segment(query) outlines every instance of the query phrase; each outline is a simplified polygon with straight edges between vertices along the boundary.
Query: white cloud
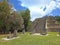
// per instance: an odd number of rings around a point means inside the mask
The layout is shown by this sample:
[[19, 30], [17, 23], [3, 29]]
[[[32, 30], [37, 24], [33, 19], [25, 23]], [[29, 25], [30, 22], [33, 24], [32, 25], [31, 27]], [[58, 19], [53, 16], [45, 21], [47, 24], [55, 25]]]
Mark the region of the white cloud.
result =
[[56, 0], [56, 1], [60, 1], [60, 0]]
[[51, 1], [49, 5], [46, 5], [45, 15], [51, 13], [49, 12], [53, 12], [51, 11], [56, 8], [56, 2], [55, 1]]
[[[60, 0], [55, 0], [57, 1], [51, 0], [18, 0], [22, 2], [22, 4], [21, 5], [26, 7], [29, 8], [31, 16], [31, 19], [32, 21], [36, 18], [42, 17], [52, 12], [52, 9], [53, 11], [56, 7], [59, 8], [60, 8], [60, 2], [59, 4]], [[46, 6], [46, 10], [45, 11], [43, 10]]]
[[10, 13], [13, 13], [14, 11], [18, 11], [13, 7], [12, 6]]
[[57, 7], [60, 8], [60, 3], [58, 3]]
[[60, 0], [58, 0], [57, 3], [57, 8], [60, 8]]
[[14, 7], [10, 8], [14, 11], [17, 11]]

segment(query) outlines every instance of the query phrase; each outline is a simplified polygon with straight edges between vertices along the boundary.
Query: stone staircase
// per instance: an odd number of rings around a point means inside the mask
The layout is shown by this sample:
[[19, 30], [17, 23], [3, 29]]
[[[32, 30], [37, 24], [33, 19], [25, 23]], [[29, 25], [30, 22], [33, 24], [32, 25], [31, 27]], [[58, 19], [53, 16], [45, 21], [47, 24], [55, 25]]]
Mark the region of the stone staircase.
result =
[[32, 29], [34, 33], [46, 34], [46, 29], [45, 28], [46, 22], [46, 18], [37, 18], [33, 23], [32, 27], [34, 27]]

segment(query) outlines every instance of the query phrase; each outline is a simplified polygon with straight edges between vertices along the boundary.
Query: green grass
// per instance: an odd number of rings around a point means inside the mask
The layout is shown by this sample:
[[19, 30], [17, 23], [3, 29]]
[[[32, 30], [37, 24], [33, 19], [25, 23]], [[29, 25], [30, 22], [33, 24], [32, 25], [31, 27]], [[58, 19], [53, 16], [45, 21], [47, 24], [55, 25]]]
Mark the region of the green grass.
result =
[[19, 34], [19, 36], [20, 38], [15, 39], [7, 41], [2, 40], [1, 38], [6, 37], [4, 36], [0, 36], [0, 45], [60, 45], [60, 36], [55, 36], [58, 34], [55, 32], [51, 32], [50, 31], [49, 36], [41, 36], [31, 35], [28, 33], [27, 33], [23, 35]]

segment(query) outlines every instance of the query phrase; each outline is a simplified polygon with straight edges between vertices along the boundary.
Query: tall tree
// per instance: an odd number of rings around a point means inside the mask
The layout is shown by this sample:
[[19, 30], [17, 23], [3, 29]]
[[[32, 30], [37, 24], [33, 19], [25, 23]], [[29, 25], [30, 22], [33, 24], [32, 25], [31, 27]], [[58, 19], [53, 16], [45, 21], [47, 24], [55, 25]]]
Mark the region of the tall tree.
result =
[[8, 20], [10, 13], [10, 9], [11, 9], [7, 1], [6, 0], [2, 0], [0, 3], [0, 28], [3, 28], [1, 29], [5, 31]]
[[21, 14], [20, 16], [17, 12], [14, 11], [11, 15], [9, 21], [10, 19], [10, 26], [11, 24], [10, 28], [11, 26], [14, 31], [14, 36], [17, 36], [17, 30], [20, 29], [24, 28], [22, 16], [21, 18]]
[[23, 17], [24, 23], [25, 31], [28, 31], [28, 29], [30, 21], [30, 13], [29, 9], [27, 9], [19, 12], [22, 17]]

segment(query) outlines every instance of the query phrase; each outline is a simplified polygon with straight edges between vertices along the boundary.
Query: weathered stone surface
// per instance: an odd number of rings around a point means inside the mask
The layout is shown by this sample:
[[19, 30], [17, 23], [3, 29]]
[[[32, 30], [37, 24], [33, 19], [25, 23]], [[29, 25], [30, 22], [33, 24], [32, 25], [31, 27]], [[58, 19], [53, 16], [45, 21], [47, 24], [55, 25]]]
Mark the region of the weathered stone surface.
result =
[[57, 32], [59, 28], [59, 24], [57, 23], [55, 22], [57, 22], [53, 16], [48, 16], [46, 20], [47, 24], [47, 28], [48, 26], [47, 30], [53, 32]]
[[37, 33], [39, 33], [43, 35], [46, 35], [48, 31], [50, 31], [57, 32], [59, 28], [59, 26], [56, 22], [55, 18], [52, 16], [48, 16], [44, 17], [35, 19], [36, 20], [32, 22], [32, 25], [30, 31], [31, 29], [32, 34]]
[[34, 33], [46, 34], [45, 24], [46, 22], [46, 18], [39, 18], [35, 19], [35, 20], [32, 24], [31, 28], [31, 32]]

